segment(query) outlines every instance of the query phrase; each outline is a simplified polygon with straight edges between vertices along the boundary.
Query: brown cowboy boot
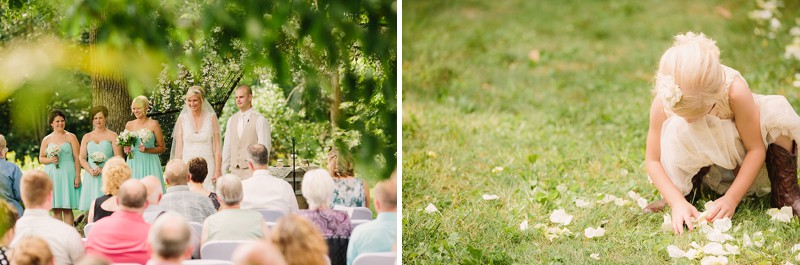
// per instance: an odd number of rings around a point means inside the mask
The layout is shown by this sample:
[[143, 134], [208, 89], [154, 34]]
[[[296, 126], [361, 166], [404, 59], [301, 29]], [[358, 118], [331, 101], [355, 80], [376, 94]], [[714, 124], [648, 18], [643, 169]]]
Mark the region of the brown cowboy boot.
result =
[[[693, 204], [701, 197], [702, 191], [702, 180], [705, 175], [707, 175], [710, 170], [710, 166], [707, 166], [700, 169], [696, 175], [692, 179], [692, 189], [689, 194], [685, 197], [687, 201]], [[661, 199], [647, 205], [643, 210], [646, 212], [662, 212], [667, 205], [667, 201], [665, 199]]]
[[[771, 182], [772, 196], [772, 204], [776, 207], [791, 206], [795, 215], [800, 216], [800, 187], [798, 184], [796, 154], [787, 150], [780, 146], [775, 144], [769, 144], [766, 155], [766, 165], [769, 178]], [[796, 150], [796, 143], [793, 142], [792, 150]]]

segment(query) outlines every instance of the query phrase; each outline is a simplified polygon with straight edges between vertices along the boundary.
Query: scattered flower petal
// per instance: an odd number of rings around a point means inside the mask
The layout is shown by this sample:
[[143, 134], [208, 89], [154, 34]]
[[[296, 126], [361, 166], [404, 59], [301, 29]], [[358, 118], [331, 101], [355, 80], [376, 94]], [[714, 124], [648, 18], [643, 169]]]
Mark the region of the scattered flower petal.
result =
[[700, 253], [700, 252], [695, 249], [689, 249], [689, 250], [685, 252], [685, 256], [684, 257], [690, 260], [695, 260], [693, 259], [697, 258]]
[[800, 251], [800, 244], [796, 244], [792, 247], [791, 252], [792, 253], [794, 253], [798, 251], [799, 249]]
[[497, 195], [493, 195], [486, 194], [482, 195], [483, 200], [495, 200], [499, 199], [499, 196]]
[[493, 173], [498, 173], [503, 171], [505, 169], [502, 167], [498, 166], [494, 168], [490, 171]]
[[713, 224], [714, 228], [722, 232], [724, 232], [728, 231], [732, 227], [732, 223], [730, 218], [726, 217], [724, 218], [715, 220]]
[[745, 247], [749, 247], [754, 245], [751, 239], [747, 233], [744, 233], [742, 242], [742, 246]]
[[594, 259], [595, 260], [600, 260], [599, 254], [597, 253], [592, 253], [591, 255], [590, 253], [590, 258]]
[[646, 199], [642, 198], [638, 198], [636, 201], [638, 206], [643, 209], [648, 205], [648, 201]]
[[597, 201], [598, 204], [606, 204], [610, 202], [614, 201], [619, 198], [616, 197], [616, 196], [608, 194], [605, 194], [602, 200]]
[[601, 237], [602, 236], [605, 234], [605, 229], [601, 227], [595, 228], [589, 227], [585, 229], [584, 234], [587, 238]]
[[739, 247], [735, 245], [729, 244], [725, 244], [725, 250], [729, 253], [735, 255], [736, 255], [740, 254], [739, 249]]
[[701, 260], [701, 264], [704, 265], [725, 265], [729, 262], [728, 261], [727, 257], [723, 256], [706, 256]]
[[556, 188], [556, 190], [562, 193], [565, 193], [563, 192], [567, 191], [567, 186], [564, 184], [559, 184]]
[[630, 202], [626, 200], [625, 200], [622, 198], [616, 198], [614, 201], [615, 205], [619, 206], [623, 206], [627, 204], [628, 203]]
[[726, 252], [721, 244], [716, 242], [712, 242], [710, 243], [709, 243], [703, 247], [703, 252], [707, 254], [720, 256], [727, 255], [730, 253]]
[[754, 233], [752, 237], [753, 243], [755, 246], [759, 247], [763, 247], [763, 246], [765, 242], [765, 238], [763, 237], [763, 233], [759, 231], [759, 232]]
[[586, 201], [582, 199], [576, 199], [575, 202], [576, 206], [580, 208], [591, 208], [592, 204], [591, 202]]
[[520, 230], [524, 231], [528, 229], [529, 228], [528, 225], [528, 221], [526, 220], [522, 222], [519, 227], [520, 227]]
[[538, 223], [534, 225], [535, 230], [536, 229], [540, 229], [548, 227], [546, 225], [541, 223]]
[[672, 245], [670, 245], [667, 247], [667, 251], [670, 257], [673, 258], [681, 258], [685, 257], [686, 253], [680, 249], [676, 246]]
[[557, 209], [559, 210], [554, 210], [554, 211], [550, 216], [550, 221], [562, 225], [568, 225], [572, 222], [573, 216], [566, 213], [564, 209]]
[[627, 194], [630, 199], [634, 200], [634, 201], [639, 199], [640, 198], [642, 197], [637, 193], [634, 191], [632, 190], [627, 193]]
[[438, 210], [432, 203], [428, 203], [430, 204], [426, 207], [424, 211], [427, 213], [433, 213], [438, 212]]
[[662, 226], [662, 229], [666, 231], [672, 231], [672, 222], [670, 214], [667, 213], [663, 215], [663, 219], [664, 219]]
[[785, 206], [780, 209], [780, 210], [776, 208], [772, 208], [768, 210], [767, 209], [767, 214], [771, 217], [770, 221], [777, 221], [786, 223], [790, 222], [791, 218], [793, 217], [792, 208], [789, 206]]

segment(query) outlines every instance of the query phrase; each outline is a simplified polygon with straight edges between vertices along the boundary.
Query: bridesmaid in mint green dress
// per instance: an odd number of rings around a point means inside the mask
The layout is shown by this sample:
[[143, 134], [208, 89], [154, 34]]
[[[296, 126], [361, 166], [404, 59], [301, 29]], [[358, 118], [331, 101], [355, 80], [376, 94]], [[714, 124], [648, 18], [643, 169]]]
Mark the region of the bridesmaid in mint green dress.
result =
[[126, 123], [125, 130], [135, 133], [142, 129], [149, 131], [149, 139], [144, 143], [137, 137], [132, 147], [128, 146], [124, 147], [126, 154], [132, 152], [133, 157], [127, 161], [132, 171], [132, 179], [140, 179], [151, 175], [156, 177], [161, 181], [162, 187], [162, 192], [165, 192], [162, 167], [160, 160], [158, 155], [166, 151], [162, 129], [157, 121], [149, 118], [145, 115], [149, 107], [149, 102], [147, 98], [143, 96], [137, 96], [133, 101], [131, 105], [131, 109], [136, 119]]
[[[53, 183], [53, 209], [55, 218], [64, 222], [73, 226], [74, 220], [72, 209], [77, 209], [80, 197], [81, 188], [80, 169], [77, 151], [79, 148], [77, 137], [73, 134], [65, 131], [66, 117], [62, 111], [58, 110], [52, 110], [49, 116], [49, 122], [54, 131], [42, 139], [39, 158], [40, 163], [45, 164], [43, 171], [49, 175]], [[47, 150], [56, 146], [61, 149], [56, 155], [48, 154]]]
[[95, 106], [90, 111], [90, 117], [92, 117], [92, 123], [94, 130], [84, 135], [81, 144], [79, 157], [81, 166], [84, 170], [82, 191], [78, 209], [84, 211], [88, 212], [93, 201], [97, 198], [104, 195], [102, 191], [102, 177], [101, 173], [105, 162], [115, 156], [121, 156], [122, 152], [120, 147], [117, 144], [117, 134], [106, 128], [106, 120], [108, 113], [108, 109], [103, 106]]

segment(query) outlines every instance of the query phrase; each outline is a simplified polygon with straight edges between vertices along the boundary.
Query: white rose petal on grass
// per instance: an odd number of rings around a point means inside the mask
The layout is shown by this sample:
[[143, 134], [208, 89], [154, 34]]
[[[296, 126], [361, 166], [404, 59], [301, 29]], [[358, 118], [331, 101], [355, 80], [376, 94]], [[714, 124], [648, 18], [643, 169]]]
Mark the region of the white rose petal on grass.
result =
[[635, 201], [639, 199], [640, 198], [642, 197], [637, 193], [634, 191], [632, 190], [627, 193], [627, 194], [629, 198]]
[[528, 225], [528, 221], [526, 220], [522, 222], [519, 227], [520, 227], [520, 230], [524, 231], [528, 229], [529, 228]]
[[609, 194], [605, 194], [602, 200], [597, 201], [598, 204], [606, 204], [610, 202], [614, 201], [619, 198], [617, 197]]
[[795, 258], [796, 261], [800, 261], [800, 253], [798, 253], [798, 254]]
[[667, 213], [663, 215], [663, 219], [662, 230], [668, 231], [672, 231], [672, 222], [670, 214]]
[[602, 236], [605, 234], [605, 229], [601, 227], [595, 228], [589, 227], [585, 229], [584, 234], [587, 238], [601, 237]]
[[735, 255], [736, 255], [740, 254], [739, 249], [739, 247], [735, 245], [729, 244], [725, 244], [725, 250], [729, 253]]
[[424, 211], [427, 213], [433, 213], [438, 212], [438, 210], [432, 203], [428, 203], [430, 204], [426, 207]]
[[590, 253], [590, 258], [594, 259], [595, 260], [600, 260], [599, 254], [597, 253], [592, 253], [591, 255]]
[[560, 192], [560, 193], [564, 193], [568, 189], [566, 185], [564, 184], [559, 184], [556, 188], [556, 190]]
[[648, 201], [646, 199], [642, 198], [638, 198], [636, 201], [638, 206], [643, 209], [648, 205]]
[[714, 228], [715, 229], [724, 232], [728, 231], [732, 227], [732, 223], [730, 218], [726, 217], [724, 218], [715, 220], [713, 224]]
[[499, 199], [499, 196], [497, 195], [483, 194], [482, 196], [483, 200], [495, 200]]
[[586, 201], [582, 199], [576, 199], [575, 202], [576, 206], [580, 208], [591, 208], [592, 205], [591, 202]]
[[776, 208], [772, 208], [768, 210], [767, 209], [767, 214], [771, 217], [770, 221], [777, 221], [786, 223], [790, 222], [791, 219], [793, 215], [791, 206], [785, 206], [780, 209], [780, 210]]
[[566, 213], [564, 209], [557, 209], [559, 210], [554, 210], [554, 211], [550, 216], [550, 221], [562, 225], [568, 225], [572, 222], [573, 216]]
[[786, 261], [782, 264], [785, 265], [795, 265], [789, 261]]
[[670, 245], [667, 247], [667, 251], [670, 257], [673, 258], [684, 258], [686, 255], [686, 253], [676, 246], [672, 245]]
[[728, 264], [728, 260], [727, 257], [723, 256], [706, 256], [701, 260], [701, 264], [704, 265], [724, 265]]
[[800, 251], [800, 244], [796, 244], [792, 247], [791, 252], [792, 253], [794, 253], [798, 251], [799, 249]]
[[728, 255], [729, 253], [725, 251], [723, 246], [719, 243], [716, 242], [712, 242], [707, 244], [702, 249], [705, 254], [721, 256]]
[[493, 173], [498, 173], [503, 171], [505, 169], [502, 167], [498, 166], [494, 168], [490, 171]]
[[619, 206], [623, 206], [627, 204], [629, 201], [626, 200], [622, 198], [616, 198], [614, 201], [615, 205]]
[[[709, 227], [707, 230], [703, 229], [706, 234], [706, 236], [709, 241], [723, 243], [727, 241], [728, 240], [733, 240], [734, 238], [730, 235], [724, 233], [719, 230], [715, 229]], [[708, 227], [707, 225], [703, 228]]]
[[693, 259], [697, 258], [700, 253], [695, 249], [689, 249], [689, 250], [685, 252], [685, 256], [684, 257], [690, 260], [695, 260]]

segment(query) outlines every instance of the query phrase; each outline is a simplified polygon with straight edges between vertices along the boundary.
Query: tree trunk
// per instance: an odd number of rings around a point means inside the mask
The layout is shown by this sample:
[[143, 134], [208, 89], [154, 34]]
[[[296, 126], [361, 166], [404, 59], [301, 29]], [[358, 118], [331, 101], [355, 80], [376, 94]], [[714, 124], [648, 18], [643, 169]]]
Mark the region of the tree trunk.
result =
[[99, 65], [97, 65], [96, 54], [94, 48], [95, 38], [97, 31], [95, 26], [90, 31], [90, 62], [92, 86], [92, 106], [102, 105], [109, 109], [109, 113], [107, 119], [107, 128], [118, 133], [124, 130], [126, 122], [133, 119], [130, 109], [131, 98], [128, 92], [127, 86], [124, 78], [120, 71], [116, 71], [110, 74], [102, 75], [98, 73]]

